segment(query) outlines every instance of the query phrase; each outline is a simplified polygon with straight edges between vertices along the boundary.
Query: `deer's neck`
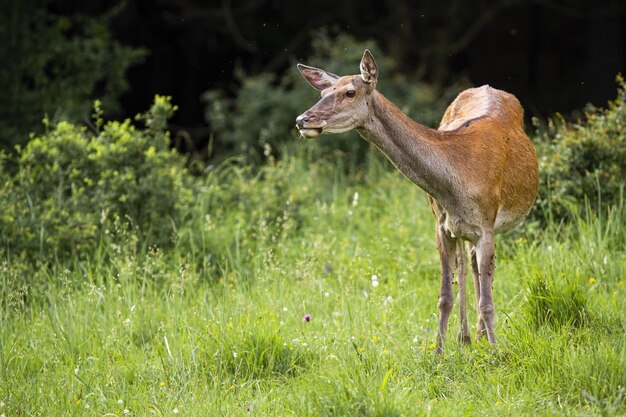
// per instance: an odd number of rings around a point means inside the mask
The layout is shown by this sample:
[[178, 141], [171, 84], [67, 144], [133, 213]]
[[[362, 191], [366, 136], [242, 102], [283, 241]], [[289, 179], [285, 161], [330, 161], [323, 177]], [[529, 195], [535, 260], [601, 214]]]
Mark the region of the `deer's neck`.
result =
[[362, 137], [373, 144], [406, 176], [421, 188], [442, 203], [450, 197], [451, 187], [455, 181], [454, 171], [440, 145], [442, 140], [442, 132], [418, 124], [403, 113], [380, 93], [375, 92], [369, 104], [371, 108], [368, 120], [357, 130]]

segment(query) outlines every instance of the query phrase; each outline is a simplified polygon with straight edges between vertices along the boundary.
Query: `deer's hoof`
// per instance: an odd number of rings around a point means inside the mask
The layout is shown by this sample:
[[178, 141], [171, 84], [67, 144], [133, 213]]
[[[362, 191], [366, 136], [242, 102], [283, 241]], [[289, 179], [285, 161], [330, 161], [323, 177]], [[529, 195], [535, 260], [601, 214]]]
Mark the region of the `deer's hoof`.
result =
[[462, 345], [470, 345], [471, 343], [471, 336], [468, 334], [464, 334], [461, 330], [457, 335], [457, 342]]

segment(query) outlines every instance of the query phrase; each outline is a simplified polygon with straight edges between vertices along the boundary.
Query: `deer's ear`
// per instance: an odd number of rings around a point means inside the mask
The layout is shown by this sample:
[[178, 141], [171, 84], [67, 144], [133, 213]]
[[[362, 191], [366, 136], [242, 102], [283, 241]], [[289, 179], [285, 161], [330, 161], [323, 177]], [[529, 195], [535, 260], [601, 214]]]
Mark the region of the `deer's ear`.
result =
[[366, 83], [374, 85], [376, 84], [378, 76], [378, 68], [373, 56], [370, 51], [366, 49], [364, 52], [362, 59], [360, 63], [360, 69], [362, 78]]
[[301, 64], [297, 64], [297, 68], [310, 85], [316, 89], [321, 91], [332, 86], [340, 77], [336, 75], [317, 68], [311, 67]]

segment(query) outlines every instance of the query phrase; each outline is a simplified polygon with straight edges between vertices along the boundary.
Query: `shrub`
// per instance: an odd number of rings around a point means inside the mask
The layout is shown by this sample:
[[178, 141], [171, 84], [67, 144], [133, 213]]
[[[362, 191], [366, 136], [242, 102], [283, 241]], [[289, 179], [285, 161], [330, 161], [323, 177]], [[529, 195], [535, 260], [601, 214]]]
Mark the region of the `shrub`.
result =
[[[207, 104], [205, 114], [212, 131], [218, 141], [227, 145], [238, 153], [243, 153], [253, 161], [261, 160], [261, 152], [269, 145], [274, 149], [279, 149], [281, 144], [294, 141], [297, 136], [295, 129], [295, 118], [319, 100], [319, 93], [310, 87], [297, 70], [294, 61], [282, 77], [270, 72], [251, 76], [239, 70], [234, 76], [241, 84], [236, 96], [232, 98], [217, 89], [204, 93], [204, 99]], [[372, 50], [380, 69], [380, 80], [378, 85], [382, 92], [412, 117], [425, 124], [433, 126], [437, 124], [445, 108], [460, 89], [460, 85], [455, 86], [441, 96], [432, 86], [410, 79], [402, 74], [410, 74], [410, 70], [397, 68], [395, 63], [381, 51], [373, 41], [359, 42], [349, 35], [341, 34], [333, 38], [325, 31], [317, 31], [312, 42], [313, 55], [305, 60], [307, 65], [316, 66], [340, 75], [358, 73], [358, 64], [365, 48]], [[316, 146], [321, 155], [337, 148], [362, 156], [367, 145], [354, 133], [319, 140]]]
[[70, 254], [95, 248], [103, 235], [112, 231], [114, 222], [135, 227], [144, 244], [168, 244], [172, 239], [176, 223], [182, 215], [182, 208], [191, 198], [190, 182], [181, 157], [169, 148], [169, 134], [165, 130], [167, 118], [176, 110], [169, 98], [157, 96], [152, 107], [142, 118], [147, 125], [146, 129], [138, 129], [130, 121], [102, 123], [101, 114], [97, 105], [95, 124], [101, 131], [94, 132], [68, 122], [60, 122], [40, 136], [34, 136], [24, 149], [18, 149], [17, 171], [11, 176], [4, 167], [3, 177], [1, 209], [2, 245], [3, 249], [24, 258], [34, 259], [38, 255], [43, 255], [42, 260], [49, 260], [51, 256], [65, 258]]
[[618, 77], [618, 93], [616, 99], [608, 103], [608, 109], [588, 108], [584, 120], [574, 124], [566, 123], [562, 115], [557, 115], [544, 127], [538, 130], [536, 140], [540, 166], [540, 186], [535, 217], [543, 221], [567, 219], [573, 205], [578, 205], [586, 199], [594, 207], [617, 204], [620, 199], [626, 176], [626, 85], [622, 77]]

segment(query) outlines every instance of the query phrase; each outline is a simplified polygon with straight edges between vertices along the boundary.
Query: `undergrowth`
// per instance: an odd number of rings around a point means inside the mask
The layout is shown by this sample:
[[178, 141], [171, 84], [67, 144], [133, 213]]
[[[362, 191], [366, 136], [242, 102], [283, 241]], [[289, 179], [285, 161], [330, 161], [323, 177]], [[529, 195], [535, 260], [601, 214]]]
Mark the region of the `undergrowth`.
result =
[[[439, 270], [433, 234], [433, 220], [424, 194], [372, 153], [365, 168], [353, 173], [336, 169], [339, 160], [313, 160], [306, 155], [310, 143], [303, 143], [300, 154], [267, 164], [258, 172], [232, 161], [208, 171], [187, 211], [173, 247], [140, 250], [133, 231], [122, 227], [115, 239], [103, 240], [94, 256], [69, 263], [53, 263], [34, 272], [49, 285], [26, 300], [13, 281], [18, 275], [7, 258], [0, 267], [2, 296], [0, 331], [0, 399], [4, 415], [310, 415], [614, 415], [624, 413], [625, 359], [624, 287], [625, 251], [623, 228], [615, 228], [626, 219], [623, 204], [599, 213], [589, 208], [572, 214], [574, 222], [551, 224], [544, 231], [499, 237], [495, 289], [499, 346], [495, 351], [483, 342], [459, 347], [453, 337], [460, 323], [453, 314], [445, 355], [434, 355]], [[470, 323], [476, 319], [470, 300]]]

